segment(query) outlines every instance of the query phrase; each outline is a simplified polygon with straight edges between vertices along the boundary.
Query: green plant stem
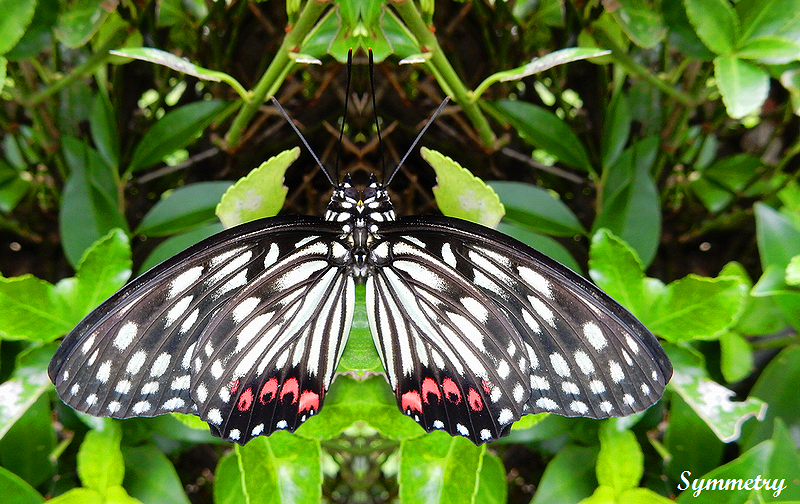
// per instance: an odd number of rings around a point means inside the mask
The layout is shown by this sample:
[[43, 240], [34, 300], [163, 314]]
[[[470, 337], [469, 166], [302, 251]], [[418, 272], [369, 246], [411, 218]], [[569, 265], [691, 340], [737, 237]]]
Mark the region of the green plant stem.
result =
[[305, 5], [295, 25], [290, 27], [286, 36], [272, 61], [252, 92], [248, 100], [244, 100], [243, 105], [234, 119], [225, 137], [225, 143], [228, 148], [236, 147], [250, 121], [265, 100], [276, 93], [294, 63], [289, 57], [289, 53], [295, 48], [300, 46], [303, 40], [316, 23], [329, 4], [330, 0], [310, 0]]
[[616, 62], [625, 68], [628, 72], [641, 78], [645, 81], [686, 106], [691, 106], [696, 102], [692, 97], [673, 87], [654, 75], [628, 55], [624, 49], [610, 36], [600, 26], [595, 26], [592, 35], [601, 47], [607, 48], [612, 51], [612, 56]]
[[92, 73], [96, 67], [106, 62], [110, 57], [109, 50], [117, 46], [122, 42], [127, 34], [124, 30], [120, 29], [112, 36], [108, 37], [104, 43], [86, 60], [75, 68], [72, 72], [32, 96], [28, 97], [27, 102], [30, 105], [36, 105], [53, 94], [76, 81]]
[[487, 120], [477, 103], [472, 97], [470, 92], [464, 85], [447, 59], [432, 30], [423, 20], [412, 0], [400, 0], [392, 5], [406, 26], [416, 38], [425, 52], [430, 51], [432, 55], [427, 65], [444, 90], [452, 95], [453, 100], [458, 103], [477, 131], [483, 145], [488, 148], [494, 148], [496, 138]]

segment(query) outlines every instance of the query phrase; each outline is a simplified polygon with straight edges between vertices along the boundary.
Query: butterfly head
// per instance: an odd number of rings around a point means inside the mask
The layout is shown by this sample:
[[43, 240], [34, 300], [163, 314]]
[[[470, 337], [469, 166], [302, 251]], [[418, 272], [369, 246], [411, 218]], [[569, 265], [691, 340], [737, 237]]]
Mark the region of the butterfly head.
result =
[[343, 180], [334, 191], [326, 213], [326, 220], [340, 222], [344, 224], [346, 232], [353, 229], [352, 226], [366, 228], [373, 232], [373, 226], [381, 222], [395, 220], [395, 214], [388, 193], [381, 183], [377, 181], [375, 175], [371, 174], [366, 189], [360, 190], [354, 186], [351, 175], [347, 174]]

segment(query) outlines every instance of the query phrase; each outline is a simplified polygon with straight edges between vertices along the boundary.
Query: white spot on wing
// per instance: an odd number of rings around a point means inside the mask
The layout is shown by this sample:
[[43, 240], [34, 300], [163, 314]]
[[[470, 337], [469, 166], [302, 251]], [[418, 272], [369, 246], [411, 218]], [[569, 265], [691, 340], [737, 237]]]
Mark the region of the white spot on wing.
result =
[[99, 366], [96, 376], [96, 379], [102, 383], [106, 383], [110, 376], [112, 365], [112, 360], [107, 360]]
[[127, 373], [134, 375], [138, 374], [146, 359], [147, 355], [144, 350], [139, 350], [132, 355], [128, 361], [126, 368]]
[[551, 399], [544, 397], [540, 397], [536, 402], [536, 406], [542, 409], [546, 410], [551, 411], [555, 410], [559, 408], [557, 403]]
[[530, 384], [532, 389], [539, 390], [550, 390], [550, 384], [548, 380], [544, 377], [536, 375], [530, 375]]
[[170, 327], [188, 308], [194, 296], [189, 295], [182, 298], [169, 310], [166, 316], [165, 327]]
[[602, 393], [606, 391], [606, 388], [602, 381], [597, 380], [593, 380], [589, 383], [590, 389], [594, 394], [598, 394]]
[[452, 268], [456, 268], [457, 264], [456, 258], [452, 250], [450, 243], [445, 243], [442, 247], [441, 253], [443, 261]]
[[148, 411], [151, 409], [151, 403], [148, 401], [140, 401], [133, 405], [132, 411], [134, 414], [139, 415]]
[[267, 269], [273, 265], [277, 261], [279, 253], [279, 247], [275, 242], [271, 243], [264, 260], [264, 269]]
[[588, 375], [594, 372], [594, 367], [593, 363], [590, 358], [585, 352], [581, 351], [576, 351], [574, 354], [575, 361], [578, 366], [584, 374]]
[[125, 395], [126, 394], [130, 391], [131, 386], [131, 382], [128, 380], [121, 380], [116, 384], [115, 389], [117, 393]]
[[613, 405], [608, 401], [602, 401], [600, 404], [600, 408], [604, 413], [609, 414], [612, 410], [613, 409]]
[[[477, 299], [470, 297], [464, 297], [460, 299], [462, 304], [467, 310], [469, 312], [479, 320], [480, 322], [485, 323], [488, 318], [488, 311]], [[513, 356], [513, 353], [510, 354]]]
[[[92, 333], [84, 342], [81, 347], [82, 353], [85, 355], [93, 348], [95, 339], [96, 339], [97, 333]], [[64, 380], [68, 379], [68, 375]]]
[[426, 248], [426, 245], [422, 241], [417, 238], [413, 236], [407, 235], [403, 235], [401, 238], [406, 240], [421, 248]]
[[174, 397], [169, 399], [163, 403], [160, 409], [165, 410], [176, 410], [181, 408], [185, 405], [185, 401], [179, 397]]
[[564, 358], [560, 353], [555, 352], [550, 355], [550, 361], [554, 371], [559, 375], [563, 377], [567, 377], [571, 376], [571, 372], [568, 364]]
[[536, 313], [550, 325], [554, 327], [555, 321], [555, 317], [553, 311], [542, 301], [536, 296], [532, 295], [528, 296], [528, 300]]
[[157, 392], [159, 388], [159, 382], [155, 381], [151, 381], [144, 384], [141, 389], [140, 394], [145, 395]]
[[216, 425], [222, 424], [223, 420], [220, 410], [217, 408], [212, 408], [208, 413], [208, 421]]
[[553, 295], [552, 294], [550, 282], [537, 272], [525, 266], [519, 266], [518, 269], [520, 275], [523, 280], [534, 289], [549, 299], [552, 299]]
[[150, 370], [150, 377], [158, 377], [164, 374], [168, 367], [171, 360], [171, 355], [163, 351], [156, 359], [153, 364]]
[[600, 351], [605, 347], [607, 343], [602, 331], [598, 325], [593, 322], [588, 322], [584, 324], [583, 329], [584, 335], [595, 350]]
[[583, 415], [587, 413], [588, 411], [588, 407], [584, 402], [580, 401], [573, 401], [570, 405], [570, 409], [575, 412]]
[[169, 293], [169, 298], [173, 298], [179, 293], [185, 290], [199, 279], [203, 272], [203, 266], [195, 266], [182, 273], [176, 277], [170, 282]]
[[512, 421], [513, 417], [512, 411], [508, 408], [503, 408], [500, 412], [498, 418], [498, 423], [503, 424], [507, 424]]
[[[125, 350], [133, 341], [138, 331], [138, 325], [130, 321], [129, 321], [122, 325], [115, 338], [113, 344], [119, 351]], [[94, 334], [90, 339], [94, 340]]]
[[608, 363], [610, 375], [614, 383], [620, 383], [624, 378], [624, 373], [620, 365], [615, 360], [610, 360]]
[[570, 394], [576, 395], [580, 394], [580, 390], [578, 386], [574, 383], [569, 381], [564, 381], [561, 383], [562, 389], [565, 393]]

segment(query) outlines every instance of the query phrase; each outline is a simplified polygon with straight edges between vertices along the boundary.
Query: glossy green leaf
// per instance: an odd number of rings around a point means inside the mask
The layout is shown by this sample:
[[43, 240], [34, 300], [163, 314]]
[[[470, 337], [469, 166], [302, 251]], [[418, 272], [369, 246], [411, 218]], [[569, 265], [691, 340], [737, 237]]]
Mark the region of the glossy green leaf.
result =
[[27, 410], [23, 416], [16, 421], [7, 434], [0, 439], [0, 465], [10, 469], [32, 486], [37, 487], [51, 479], [55, 471], [55, 467], [50, 458], [51, 451], [55, 448], [56, 442], [49, 397], [43, 393]]
[[104, 494], [112, 487], [122, 485], [125, 469], [120, 444], [122, 433], [116, 420], [106, 419], [102, 430], [92, 430], [88, 432], [78, 451], [77, 460], [78, 474], [84, 487], [92, 489]]
[[486, 446], [477, 447], [465, 438], [458, 436], [452, 437], [443, 432], [434, 432], [421, 438], [403, 442], [401, 449], [400, 473], [398, 477], [400, 488], [400, 499], [404, 504], [427, 503], [449, 503], [472, 502], [477, 490], [478, 476], [481, 462]]
[[113, 167], [106, 164], [97, 152], [76, 139], [67, 137], [62, 139], [65, 158], [71, 172], [66, 182], [62, 195], [59, 222], [62, 243], [65, 254], [72, 265], [76, 265], [86, 250], [96, 241], [115, 228], [127, 229], [127, 223], [118, 202], [117, 180]]
[[689, 57], [704, 61], [711, 61], [715, 56], [700, 39], [697, 35], [694, 28], [690, 22], [687, 15], [683, 0], [662, 0], [661, 5], [665, 24], [670, 28], [669, 38], [670, 44], [679, 52]]
[[650, 2], [645, 0], [621, 0], [613, 9], [609, 9], [615, 20], [636, 45], [645, 48], [652, 48], [662, 40], [667, 33], [667, 29], [664, 25], [660, 10]]
[[729, 116], [735, 119], [740, 119], [749, 114], [758, 111], [768, 96], [770, 81], [769, 75], [766, 71], [751, 63], [732, 56], [718, 56], [714, 61], [715, 75], [718, 87]]
[[669, 403], [670, 408], [669, 413], [670, 422], [668, 424], [664, 439], [664, 445], [671, 455], [667, 463], [667, 473], [674, 481], [680, 481], [680, 474], [687, 470], [694, 474], [703, 474], [720, 465], [725, 448], [724, 444], [704, 421], [678, 394], [673, 394]]
[[671, 346], [666, 349], [674, 368], [673, 376], [669, 384], [711, 429], [721, 441], [727, 443], [739, 439], [743, 423], [753, 417], [763, 420], [767, 411], [767, 403], [752, 395], [745, 400], [738, 402], [732, 401], [735, 393], [710, 379], [701, 358], [675, 346]]
[[114, 229], [91, 246], [86, 252], [77, 266], [74, 289], [64, 289], [64, 279], [56, 285], [56, 292], [64, 296], [72, 310], [71, 316], [75, 323], [118, 290], [127, 282], [131, 275], [132, 262], [129, 238], [121, 229]]
[[352, 323], [346, 346], [340, 359], [336, 373], [354, 373], [360, 377], [367, 373], [372, 372], [382, 373], [384, 369], [374, 343], [368, 322], [366, 303], [366, 287], [362, 285], [355, 285], [355, 303]]
[[135, 232], [147, 236], [163, 236], [183, 232], [210, 221], [216, 221], [215, 210], [223, 194], [233, 185], [229, 181], [215, 181], [213, 182], [201, 182], [177, 188], [163, 196], [144, 217]]
[[445, 156], [440, 153], [423, 147], [419, 150], [422, 156], [434, 169], [436, 173], [437, 183], [433, 190], [437, 205], [442, 213], [447, 216], [463, 219], [489, 227], [495, 228], [506, 211], [497, 194], [480, 179], [476, 177], [468, 170], [450, 158]]
[[643, 473], [643, 466], [644, 456], [634, 434], [626, 429], [618, 429], [616, 421], [610, 420], [602, 423], [600, 430], [600, 448], [597, 464], [597, 479], [599, 484], [611, 487], [616, 493], [620, 493], [625, 489], [638, 486]]
[[213, 495], [215, 504], [239, 504], [246, 501], [246, 497], [243, 490], [241, 474], [237, 454], [231, 451], [220, 458], [217, 464], [214, 475], [214, 480]]
[[172, 236], [156, 246], [144, 262], [139, 270], [139, 273], [146, 271], [191, 246], [207, 238], [224, 230], [224, 226], [220, 222], [200, 226], [183, 233]]
[[483, 504], [505, 504], [507, 501], [507, 491], [506, 472], [502, 460], [496, 455], [486, 450], [483, 455], [479, 475], [478, 487], [475, 497], [475, 501]]
[[122, 451], [124, 456], [125, 466], [124, 486], [133, 497], [145, 503], [160, 504], [189, 504], [189, 499], [184, 491], [183, 485], [173, 465], [164, 453], [151, 444], [134, 447], [124, 447]]
[[731, 383], [737, 382], [747, 377], [754, 369], [754, 360], [753, 349], [748, 340], [736, 332], [726, 331], [719, 337], [721, 353], [720, 358], [720, 368], [726, 382]]
[[774, 420], [780, 418], [787, 425], [790, 430], [796, 430], [800, 428], [800, 411], [797, 407], [797, 385], [800, 381], [800, 348], [796, 345], [789, 345], [771, 360], [761, 374], [750, 392], [752, 396], [764, 401], [769, 405], [764, 422], [752, 422], [744, 426], [742, 446], [746, 449], [772, 437]]
[[800, 9], [800, 0], [740, 0], [734, 5], [741, 21], [741, 40], [747, 42], [764, 37], [781, 37], [796, 43], [800, 41], [800, 18], [796, 14]]
[[739, 19], [729, 0], [684, 0], [687, 15], [698, 36], [709, 49], [718, 55], [729, 55], [733, 50], [739, 35]]
[[498, 231], [518, 240], [559, 262], [567, 267], [580, 274], [584, 271], [566, 248], [557, 241], [547, 236], [537, 233], [522, 225], [514, 221], [503, 220], [497, 227]]
[[216, 214], [226, 228], [254, 220], [277, 215], [283, 206], [288, 189], [283, 184], [286, 169], [300, 156], [300, 148], [294, 148], [283, 152], [271, 158], [253, 170], [245, 177], [239, 180], [225, 192], [216, 208]]
[[127, 171], [132, 172], [148, 168], [160, 162], [163, 158], [176, 150], [187, 146], [212, 122], [225, 106], [224, 102], [217, 100], [207, 100], [188, 104], [169, 111], [148, 130], [135, 149]]
[[101, 3], [91, 0], [76, 0], [70, 4], [70, 8], [62, 11], [55, 31], [60, 41], [70, 48], [77, 48], [82, 46], [88, 42], [90, 38], [94, 35], [109, 15], [110, 11]]
[[796, 42], [780, 37], [768, 36], [751, 40], [737, 48], [734, 55], [743, 59], [751, 59], [773, 64], [786, 63], [796, 60], [800, 57], [800, 45]]
[[73, 327], [73, 317], [65, 300], [55, 292], [54, 286], [48, 282], [39, 279], [31, 275], [24, 275], [19, 277], [9, 278], [0, 278], [0, 302], [4, 308], [0, 313], [0, 335], [4, 339], [24, 339], [50, 341], [65, 334]]
[[0, 403], [0, 438], [4, 437], [12, 427], [44, 393], [50, 389], [52, 385], [47, 375], [46, 369], [50, 359], [55, 350], [55, 345], [49, 344], [30, 351], [19, 357], [15, 367], [9, 378], [0, 385], [0, 395], [3, 399]]
[[635, 315], [640, 318], [650, 310], [651, 302], [645, 296], [643, 267], [634, 250], [622, 240], [606, 229], [600, 229], [593, 236], [589, 256], [589, 275], [596, 284], [618, 302], [630, 310]]
[[37, 492], [34, 488], [21, 478], [4, 467], [0, 467], [0, 488], [2, 491], [4, 502], [16, 504], [39, 504], [45, 502], [44, 497]]
[[0, 18], [0, 54], [4, 54], [11, 50], [23, 36], [26, 30], [33, 18], [37, 3], [35, 0], [0, 0], [0, 8], [4, 14]]
[[756, 236], [762, 268], [766, 271], [771, 265], [783, 271], [795, 255], [800, 254], [800, 230], [784, 215], [764, 203], [758, 202], [754, 206], [756, 222]]
[[530, 504], [546, 504], [556, 502], [567, 504], [576, 503], [589, 496], [597, 485], [595, 471], [595, 464], [598, 454], [598, 448], [594, 446], [580, 446], [573, 444], [569, 444], [558, 452], [555, 456], [547, 465], [532, 500]]
[[243, 490], [249, 504], [271, 503], [280, 504], [286, 503], [309, 504], [318, 504], [321, 499], [322, 474], [320, 467], [320, 442], [279, 430], [269, 437], [257, 437], [243, 447], [235, 446], [242, 474]]
[[541, 233], [559, 236], [571, 236], [585, 234], [585, 230], [573, 212], [552, 192], [537, 186], [520, 182], [506, 181], [489, 181], [489, 186], [497, 193], [505, 208], [505, 217]]
[[659, 243], [661, 224], [661, 215], [659, 194], [651, 174], [660, 145], [660, 139], [656, 137], [647, 137], [623, 152], [615, 163], [604, 172], [605, 186], [602, 190], [602, 204], [599, 214], [593, 224], [593, 231], [605, 227], [621, 238], [636, 250], [643, 263], [647, 265], [654, 259]]
[[533, 145], [548, 152], [570, 167], [586, 172], [593, 172], [589, 157], [582, 143], [568, 125], [556, 115], [546, 109], [521, 101], [501, 100], [496, 103], [496, 107], [518, 132]]

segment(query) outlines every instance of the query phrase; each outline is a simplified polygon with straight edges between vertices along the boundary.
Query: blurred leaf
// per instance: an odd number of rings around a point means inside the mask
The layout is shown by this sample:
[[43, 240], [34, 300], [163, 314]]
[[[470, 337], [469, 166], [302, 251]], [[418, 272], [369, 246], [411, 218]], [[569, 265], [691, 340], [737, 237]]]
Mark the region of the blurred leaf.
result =
[[69, 8], [62, 11], [59, 17], [59, 21], [55, 31], [60, 41], [70, 48], [77, 48], [83, 46], [97, 31], [114, 8], [94, 0], [76, 0], [69, 3]]
[[480, 179], [452, 159], [432, 150], [422, 147], [420, 151], [421, 155], [436, 171], [437, 185], [433, 189], [434, 197], [441, 212], [446, 216], [463, 219], [489, 227], [495, 228], [506, 211], [497, 194]]
[[337, 369], [337, 373], [353, 373], [360, 377], [369, 372], [383, 373], [384, 369], [369, 328], [366, 304], [366, 287], [362, 285], [355, 285], [355, 303], [352, 324], [345, 348], [341, 356]]
[[703, 61], [711, 61], [715, 56], [698, 37], [688, 18], [684, 5], [683, 0], [663, 0], [661, 5], [665, 23], [669, 28], [669, 40], [672, 46], [678, 51], [688, 57]]
[[723, 377], [729, 383], [735, 383], [747, 377], [754, 369], [754, 362], [753, 349], [747, 339], [735, 332], [727, 331], [721, 335], [719, 339], [721, 347], [720, 366]]
[[212, 224], [202, 225], [186, 232], [175, 235], [165, 240], [156, 246], [141, 266], [138, 272], [140, 274], [193, 245], [224, 230], [224, 226], [218, 222]]
[[770, 361], [764, 369], [750, 392], [751, 396], [762, 400], [769, 405], [765, 420], [757, 423], [752, 422], [744, 426], [742, 445], [743, 449], [748, 449], [769, 438], [773, 435], [773, 426], [775, 419], [781, 419], [793, 432], [800, 428], [800, 411], [797, 407], [797, 389], [800, 382], [800, 347], [796, 345], [789, 345]]
[[148, 168], [160, 162], [163, 158], [176, 150], [187, 146], [211, 123], [224, 107], [225, 103], [219, 100], [209, 100], [191, 103], [174, 109], [168, 112], [148, 130], [135, 149], [127, 171], [132, 172]]
[[115, 228], [127, 229], [127, 223], [118, 203], [117, 181], [113, 172], [114, 168], [107, 165], [95, 150], [76, 139], [68, 137], [62, 139], [62, 145], [67, 163], [71, 172], [66, 182], [62, 195], [59, 224], [64, 252], [71, 264], [75, 266], [84, 253], [92, 244]]
[[771, 207], [758, 201], [754, 206], [756, 222], [756, 236], [762, 268], [766, 271], [770, 266], [774, 266], [783, 271], [795, 255], [800, 254], [800, 230], [785, 216]]
[[656, 137], [649, 137], [641, 140], [621, 154], [617, 161], [604, 172], [605, 185], [602, 189], [602, 206], [593, 225], [594, 231], [604, 227], [609, 229], [635, 249], [643, 263], [648, 266], [653, 259], [658, 247], [661, 228], [661, 213], [659, 195], [651, 174], [660, 145], [660, 139]]
[[232, 451], [220, 457], [215, 470], [213, 492], [213, 502], [216, 504], [239, 504], [247, 501], [243, 490], [241, 474], [236, 453]]
[[2, 490], [4, 502], [11, 504], [39, 504], [45, 502], [44, 497], [37, 492], [34, 488], [18, 476], [4, 467], [0, 467], [0, 489]]
[[135, 233], [150, 236], [163, 236], [183, 232], [210, 221], [216, 221], [215, 210], [223, 194], [233, 185], [229, 181], [214, 181], [212, 182], [200, 182], [178, 188], [165, 194], [145, 215]]
[[786, 268], [785, 281], [787, 285], [796, 286], [800, 285], [800, 254], [793, 257], [790, 261]]
[[492, 453], [484, 451], [479, 474], [478, 486], [474, 502], [485, 504], [505, 504], [507, 501], [507, 495], [508, 491], [506, 479], [506, 471], [501, 459]]
[[216, 214], [226, 228], [263, 218], [277, 215], [283, 206], [288, 189], [283, 185], [285, 170], [300, 156], [300, 149], [295, 147], [279, 154], [262, 163], [259, 167], [254, 169], [245, 177], [240, 179], [223, 194], [216, 208]]
[[752, 59], [772, 64], [787, 63], [797, 60], [800, 55], [800, 45], [793, 41], [780, 37], [770, 36], [751, 40], [737, 48], [734, 55], [743, 59]]
[[767, 412], [767, 403], [755, 397], [754, 393], [744, 401], [736, 402], [730, 400], [737, 394], [710, 379], [703, 363], [699, 357], [672, 345], [666, 349], [674, 368], [673, 376], [669, 384], [711, 429], [722, 442], [728, 443], [739, 439], [743, 423], [753, 416], [762, 422]]
[[729, 116], [735, 119], [740, 119], [751, 113], [757, 112], [768, 96], [770, 81], [769, 74], [753, 64], [735, 57], [719, 56], [714, 59], [715, 75], [721, 95]]
[[580, 274], [584, 271], [566, 248], [558, 242], [550, 237], [539, 234], [520, 224], [514, 221], [503, 220], [499, 224], [497, 230], [511, 237], [516, 239], [559, 262], [565, 266]]
[[497, 194], [505, 207], [506, 218], [517, 222], [536, 231], [546, 234], [569, 237], [585, 234], [585, 230], [578, 219], [566, 205], [552, 192], [537, 186], [520, 182], [506, 181], [489, 181], [489, 185]]
[[741, 0], [735, 3], [738, 16], [741, 21], [741, 40], [747, 42], [761, 38], [775, 36], [785, 38], [796, 43], [800, 43], [800, 19], [796, 14], [800, 9], [800, 0]]
[[104, 495], [113, 487], [121, 485], [124, 477], [124, 462], [120, 446], [122, 435], [120, 428], [116, 420], [106, 419], [102, 430], [90, 430], [81, 444], [77, 457], [78, 474], [84, 487], [95, 490]]
[[0, 438], [4, 437], [12, 427], [45, 392], [51, 388], [51, 383], [47, 375], [47, 366], [55, 350], [55, 345], [48, 344], [30, 351], [20, 357], [9, 379], [0, 385], [0, 426]]
[[530, 504], [547, 504], [555, 502], [562, 504], [573, 504], [589, 496], [597, 485], [595, 471], [595, 464], [598, 454], [597, 446], [584, 447], [573, 444], [569, 444], [557, 452], [555, 456], [547, 465], [532, 500]]
[[[37, 487], [51, 479], [55, 472], [55, 467], [49, 456], [56, 445], [49, 396], [42, 394], [15, 423], [0, 441], [0, 462], [2, 466], [10, 469], [32, 486]], [[4, 503], [8, 501], [4, 494]]]
[[27, 28], [33, 19], [36, 8], [37, 1], [33, 0], [0, 0], [0, 8], [3, 14], [0, 18], [0, 55], [4, 54], [11, 50], [23, 36]]
[[318, 504], [321, 499], [322, 474], [320, 467], [320, 447], [318, 441], [308, 439], [279, 430], [269, 437], [258, 437], [252, 440], [244, 447], [235, 447], [241, 470], [245, 496], [249, 504], [268, 503], [301, 503]]
[[709, 49], [717, 54], [727, 56], [732, 52], [739, 35], [739, 19], [731, 4], [728, 0], [684, 0], [687, 15], [698, 36]]
[[566, 165], [584, 172], [592, 172], [593, 170], [589, 157], [583, 145], [571, 128], [553, 113], [543, 108], [522, 101], [500, 100], [496, 102], [496, 107], [520, 134], [536, 147], [544, 150], [557, 158]]
[[609, 9], [617, 22], [636, 45], [645, 48], [652, 48], [662, 40], [667, 33], [667, 29], [664, 25], [659, 7], [659, 3], [645, 0], [621, 0], [613, 9]]
[[485, 451], [485, 445], [478, 447], [465, 438], [458, 436], [452, 437], [443, 432], [433, 432], [427, 435], [412, 441], [403, 441], [401, 448], [401, 462], [398, 480], [400, 487], [400, 500], [407, 504], [422, 503], [472, 502], [477, 490], [477, 480], [482, 457]]
[[642, 476], [644, 456], [634, 434], [626, 429], [618, 430], [616, 420], [607, 420], [602, 423], [600, 429], [600, 448], [597, 464], [597, 479], [599, 484], [611, 487], [618, 494], [631, 487], [637, 487]]
[[129, 490], [130, 495], [146, 504], [189, 504], [190, 500], [184, 491], [183, 485], [173, 465], [165, 455], [152, 444], [135, 447], [123, 447], [125, 467], [124, 487]]
[[625, 93], [618, 91], [613, 96], [607, 109], [602, 132], [601, 148], [602, 152], [602, 164], [605, 169], [616, 163], [623, 151], [630, 135], [631, 126], [632, 120], [629, 101]]
[[687, 470], [694, 474], [703, 474], [720, 465], [724, 451], [725, 445], [698, 414], [686, 403], [679, 394], [673, 394], [670, 399], [669, 406], [669, 420], [664, 440], [665, 447], [672, 456], [667, 463], [667, 472], [673, 480], [678, 481], [682, 472]]
[[116, 170], [119, 166], [120, 146], [120, 140], [115, 111], [107, 96], [102, 93], [97, 93], [92, 102], [89, 118], [90, 130], [93, 143], [106, 165]]

